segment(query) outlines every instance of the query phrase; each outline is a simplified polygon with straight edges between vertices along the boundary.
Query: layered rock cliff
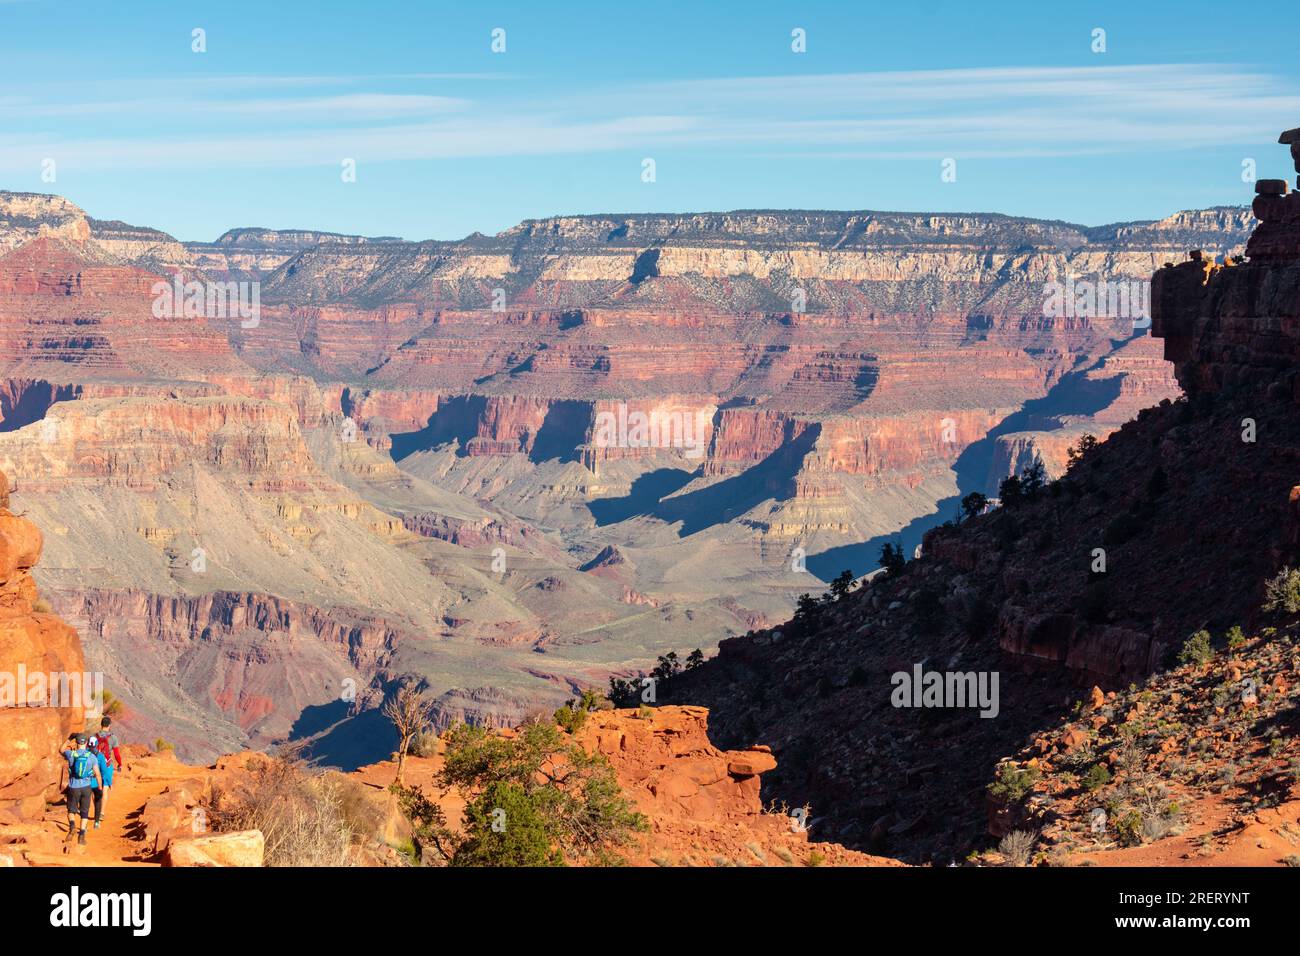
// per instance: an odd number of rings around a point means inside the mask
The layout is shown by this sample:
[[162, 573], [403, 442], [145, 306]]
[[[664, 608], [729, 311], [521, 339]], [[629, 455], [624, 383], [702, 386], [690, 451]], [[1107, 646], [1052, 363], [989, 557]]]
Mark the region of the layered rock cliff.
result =
[[[1066, 278], [1136, 282], [1187, 248], [1239, 253], [1250, 214], [1242, 209], [1207, 210], [1092, 229], [1056, 222], [987, 215], [797, 212], [561, 217], [451, 243], [238, 228], [209, 243], [185, 243], [150, 228], [94, 219], [60, 198], [0, 192], [0, 462], [13, 469], [21, 505], [49, 532], [49, 557], [36, 574], [58, 608], [76, 620], [92, 659], [138, 696], [127, 718], [145, 735], [170, 723], [183, 755], [306, 735], [334, 762], [374, 759], [374, 741], [352, 753], [346, 742], [388, 682], [407, 672], [432, 677], [441, 723], [463, 716], [503, 726], [673, 649], [685, 653], [787, 615], [797, 595], [844, 570], [873, 568], [881, 542], [901, 533], [909, 550], [971, 490], [992, 490], [1008, 469], [1038, 457], [1053, 471], [1081, 433], [1107, 434], [1143, 404], [1176, 394], [1128, 313], [1049, 310], [1049, 284]], [[159, 283], [172, 290], [180, 282], [258, 284], [258, 316], [160, 307]], [[386, 635], [383, 654], [351, 655], [325, 621]], [[357, 682], [356, 706], [337, 697], [342, 680]], [[168, 651], [146, 660], [138, 652], [154, 640]], [[624, 560], [614, 569], [599, 560], [613, 547]]]

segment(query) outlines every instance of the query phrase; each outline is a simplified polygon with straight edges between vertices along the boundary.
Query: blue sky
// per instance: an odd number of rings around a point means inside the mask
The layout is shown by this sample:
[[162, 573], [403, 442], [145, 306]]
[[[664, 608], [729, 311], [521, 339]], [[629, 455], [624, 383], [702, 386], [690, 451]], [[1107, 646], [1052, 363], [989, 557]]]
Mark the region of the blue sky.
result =
[[[63, 194], [97, 217], [159, 227], [183, 239], [211, 239], [233, 226], [297, 227], [418, 239], [496, 232], [526, 218], [578, 213], [793, 208], [1001, 212], [1091, 223], [1164, 216], [1178, 209], [1250, 201], [1241, 162], [1254, 158], [1260, 177], [1294, 175], [1277, 132], [1300, 123], [1300, 69], [1294, 55], [1294, 4], [1257, 3], [1239, 10], [1221, 3], [768, 3], [692, 2], [525, 3], [343, 2], [102, 3], [0, 0], [0, 188]], [[193, 28], [206, 30], [206, 53], [192, 52]], [[806, 53], [791, 51], [795, 28], [806, 30]], [[341, 179], [344, 159], [356, 160], [356, 182]], [[505, 30], [505, 53], [491, 51], [495, 28]], [[942, 181], [943, 160], [955, 159], [956, 181]], [[1105, 53], [1092, 52], [1096, 28], [1105, 30]], [[46, 159], [54, 159], [55, 182], [41, 180]], [[646, 158], [654, 159], [654, 182], [642, 181]]]

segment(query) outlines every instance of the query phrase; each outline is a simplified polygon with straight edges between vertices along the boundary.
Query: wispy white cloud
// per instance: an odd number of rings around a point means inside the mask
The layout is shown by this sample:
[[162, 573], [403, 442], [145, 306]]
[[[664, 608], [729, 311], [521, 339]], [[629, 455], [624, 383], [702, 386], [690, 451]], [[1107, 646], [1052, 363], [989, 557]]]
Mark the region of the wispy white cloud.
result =
[[350, 93], [326, 96], [231, 99], [197, 99], [179, 97], [103, 100], [78, 102], [50, 103], [14, 97], [0, 100], [0, 119], [10, 117], [58, 117], [97, 116], [106, 114], [131, 115], [155, 122], [162, 117], [174, 117], [181, 113], [220, 114], [230, 119], [268, 117], [304, 121], [395, 118], [447, 113], [468, 108], [470, 101], [462, 98], [408, 94], [370, 93]]
[[524, 117], [487, 126], [480, 122], [430, 124], [241, 135], [200, 135], [148, 141], [120, 138], [88, 139], [60, 147], [33, 136], [0, 138], [0, 168], [24, 168], [47, 156], [79, 168], [134, 168], [232, 166], [267, 167], [337, 165], [343, 157], [372, 162], [441, 158], [559, 154], [603, 151], [627, 142], [652, 142], [663, 136], [684, 134], [697, 122], [686, 117], [628, 117], [582, 123], [549, 122], [545, 119]]
[[[85, 168], [336, 164], [344, 156], [372, 162], [460, 157], [564, 154], [630, 149], [691, 149], [761, 155], [892, 158], [937, 156], [998, 157], [1143, 152], [1255, 142], [1274, 133], [1281, 116], [1300, 114], [1300, 97], [1277, 76], [1224, 64], [995, 68], [710, 79], [647, 84], [534, 98], [515, 85], [493, 86], [491, 95], [445, 95], [427, 90], [448, 79], [505, 78], [496, 74], [403, 74], [384, 77], [264, 77], [206, 78], [168, 88], [166, 96], [85, 102], [50, 97], [43, 88], [16, 91], [0, 102], [0, 116], [40, 117], [43, 130], [0, 133], [0, 169], [26, 167], [49, 155]], [[135, 125], [119, 133], [60, 121], [100, 113], [129, 116]], [[344, 88], [321, 96], [282, 95], [311, 86]], [[393, 82], [418, 84], [420, 91], [387, 91]]]

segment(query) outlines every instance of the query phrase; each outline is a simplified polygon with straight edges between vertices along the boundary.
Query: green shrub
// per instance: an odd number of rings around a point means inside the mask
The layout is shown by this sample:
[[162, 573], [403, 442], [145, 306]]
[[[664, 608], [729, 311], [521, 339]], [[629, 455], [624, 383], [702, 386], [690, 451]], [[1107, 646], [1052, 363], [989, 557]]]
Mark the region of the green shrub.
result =
[[1300, 613], [1300, 570], [1283, 567], [1275, 577], [1266, 582], [1264, 610], [1270, 612], [1284, 612], [1288, 614]]
[[1121, 846], [1128, 847], [1138, 846], [1142, 843], [1144, 830], [1142, 814], [1135, 810], [1131, 810], [1117, 817], [1113, 824], [1117, 839]]
[[448, 829], [442, 808], [418, 786], [409, 787], [395, 782], [388, 788], [397, 798], [399, 810], [412, 826], [414, 841], [419, 846], [413, 846], [411, 855], [417, 864], [423, 859], [419, 848], [427, 848], [433, 851], [436, 859], [444, 863], [451, 859], [459, 838]]
[[851, 570], [845, 569], [830, 583], [830, 594], [837, 600], [847, 595], [851, 590], [855, 579]]
[[567, 733], [571, 735], [580, 730], [586, 721], [587, 711], [580, 706], [575, 706], [572, 701], [554, 711], [553, 716], [557, 724]]
[[409, 838], [405, 838], [388, 844], [393, 850], [397, 852], [408, 866], [415, 866], [419, 864], [420, 850], [413, 840]]
[[632, 833], [649, 827], [645, 819], [622, 794], [609, 762], [601, 754], [590, 754], [568, 740], [557, 725], [541, 721], [524, 726], [516, 737], [506, 738], [480, 727], [458, 724], [446, 733], [447, 753], [437, 784], [444, 790], [456, 789], [467, 798], [465, 838], [447, 848], [452, 865], [559, 865], [576, 858], [598, 863], [618, 862], [610, 851], [629, 840]]
[[606, 698], [617, 708], [635, 707], [639, 702], [645, 686], [645, 676], [642, 672], [635, 677], [627, 678], [621, 678], [613, 676], [609, 678], [609, 691]]
[[959, 513], [962, 519], [969, 519], [978, 516], [987, 508], [988, 502], [987, 496], [979, 492], [971, 492], [961, 499]]
[[1000, 481], [998, 496], [1002, 506], [1007, 508], [1016, 506], [1023, 500], [1024, 496], [1020, 477], [1014, 474]]
[[1247, 641], [1244, 633], [1240, 626], [1235, 625], [1229, 629], [1226, 636], [1228, 650], [1236, 650], [1244, 646]]
[[796, 620], [802, 620], [814, 615], [820, 609], [821, 605], [820, 601], [808, 593], [799, 595], [794, 616]]
[[1178, 656], [1179, 663], [1183, 664], [1194, 663], [1200, 665], [1206, 664], [1213, 659], [1214, 654], [1209, 633], [1203, 629], [1193, 634], [1185, 643]]
[[999, 768], [995, 782], [989, 785], [988, 790], [994, 797], [1007, 803], [1017, 803], [1029, 794], [1040, 777], [1040, 772], [1035, 768], [1018, 769], [1009, 763], [1004, 763]]
[[564, 866], [563, 854], [552, 842], [551, 834], [537, 804], [519, 784], [496, 780], [465, 808], [465, 839], [451, 860], [453, 866], [476, 866], [495, 867], [518, 866]]
[[651, 672], [651, 677], [655, 679], [658, 686], [662, 687], [667, 684], [681, 672], [682, 665], [675, 651], [670, 651], [658, 657], [656, 666]]
[[1045, 484], [1046, 480], [1045, 467], [1040, 459], [1036, 458], [1021, 472], [1021, 491], [1027, 500], [1035, 500]]
[[1084, 789], [1089, 792], [1094, 792], [1111, 782], [1112, 776], [1108, 768], [1102, 764], [1094, 764], [1083, 777], [1081, 782]]

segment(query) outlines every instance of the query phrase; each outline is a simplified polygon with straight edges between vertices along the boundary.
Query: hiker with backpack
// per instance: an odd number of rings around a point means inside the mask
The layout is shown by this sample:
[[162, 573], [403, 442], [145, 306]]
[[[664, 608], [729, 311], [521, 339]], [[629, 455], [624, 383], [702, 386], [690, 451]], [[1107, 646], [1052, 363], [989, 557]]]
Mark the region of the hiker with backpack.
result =
[[92, 791], [94, 813], [93, 828], [97, 830], [101, 826], [104, 806], [106, 801], [107, 792], [112, 788], [114, 772], [111, 765], [100, 746], [100, 739], [95, 736], [90, 736], [87, 747], [96, 759], [101, 785]]
[[121, 771], [123, 766], [119, 745], [119, 741], [116, 735], [110, 731], [112, 720], [109, 716], [103, 716], [100, 722], [100, 728], [94, 732], [98, 742], [98, 748], [109, 763], [113, 763], [117, 772]]
[[[75, 747], [70, 747], [63, 752], [67, 762], [65, 770], [67, 779], [66, 788], [68, 820], [68, 831], [65, 842], [71, 842], [75, 832], [78, 844], [84, 846], [86, 842], [86, 828], [94, 800], [93, 792], [97, 784], [102, 789], [103, 781], [100, 772], [100, 762], [102, 758], [97, 751], [92, 752], [88, 747], [89, 737], [84, 733], [77, 733], [75, 737]], [[79, 830], [77, 823], [78, 815], [80, 819]]]

